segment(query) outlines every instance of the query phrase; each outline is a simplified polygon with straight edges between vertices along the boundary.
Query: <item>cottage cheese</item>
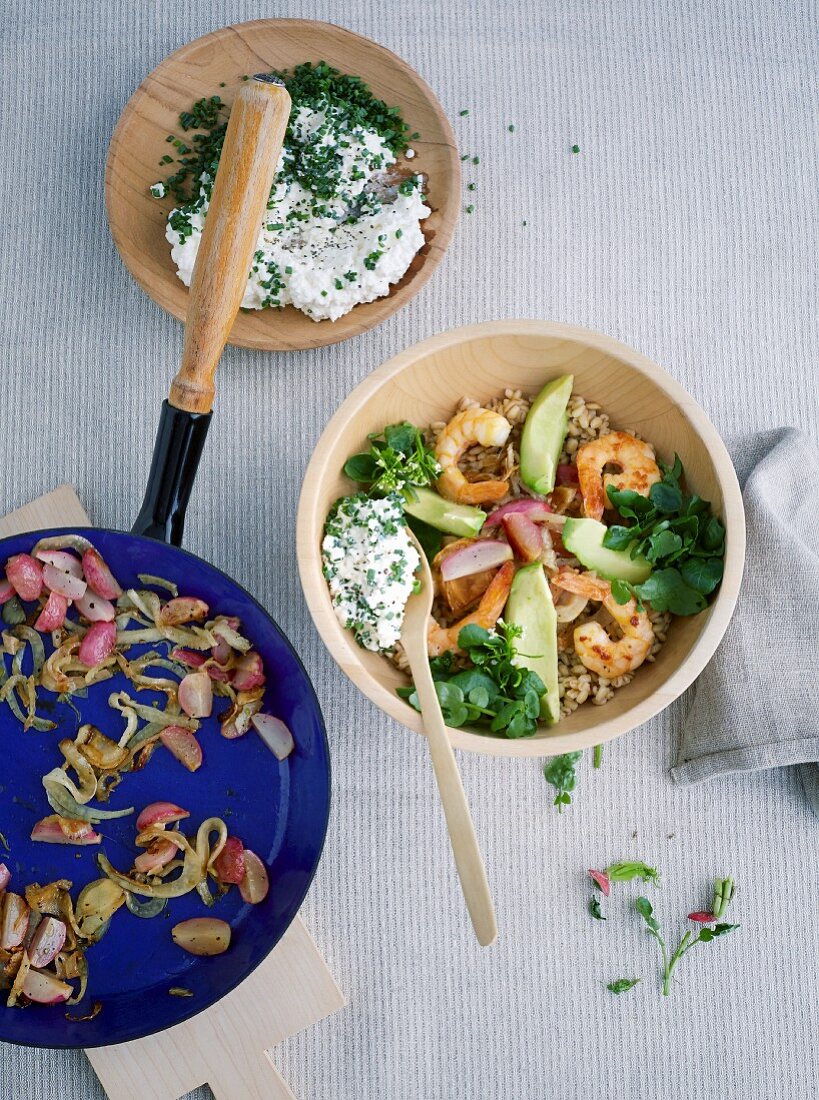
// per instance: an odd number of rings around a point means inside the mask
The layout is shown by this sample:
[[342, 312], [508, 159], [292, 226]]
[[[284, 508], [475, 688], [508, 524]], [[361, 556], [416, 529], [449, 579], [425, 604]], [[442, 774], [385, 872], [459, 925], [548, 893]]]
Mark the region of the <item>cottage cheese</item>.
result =
[[[281, 155], [265, 221], [260, 234], [242, 306], [252, 310], [291, 304], [317, 321], [337, 319], [357, 305], [383, 296], [403, 277], [424, 241], [419, 223], [431, 213], [424, 201], [422, 177], [414, 176], [397, 185], [388, 184], [384, 171], [395, 163], [396, 158], [377, 132], [352, 126], [329, 105], [321, 109], [299, 106], [291, 122], [291, 139]], [[180, 280], [190, 285], [212, 187], [212, 179], [205, 173], [200, 179], [199, 199], [170, 213], [166, 233]]]
[[406, 603], [416, 584], [414, 575], [421, 561], [405, 529], [402, 502], [396, 494], [378, 501], [359, 494], [341, 499], [328, 517], [322, 547], [323, 570], [328, 583], [335, 612], [343, 627], [352, 630], [359, 644], [370, 651], [391, 651], [400, 638]]

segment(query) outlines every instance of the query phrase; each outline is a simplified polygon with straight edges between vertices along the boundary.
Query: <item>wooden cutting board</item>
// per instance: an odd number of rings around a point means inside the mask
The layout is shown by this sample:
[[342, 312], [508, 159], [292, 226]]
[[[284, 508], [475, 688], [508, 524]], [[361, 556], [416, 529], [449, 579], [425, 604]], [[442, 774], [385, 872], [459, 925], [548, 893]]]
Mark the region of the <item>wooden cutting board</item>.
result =
[[[269, 1048], [343, 1007], [346, 1001], [302, 921], [297, 917], [270, 955], [240, 986], [203, 1013], [162, 1033], [120, 1045], [88, 1050], [87, 1056], [110, 1100], [174, 1100], [207, 1083], [218, 1100], [295, 1100], [294, 1095], [273, 1064]], [[0, 538], [45, 527], [66, 526], [87, 527], [92, 525], [72, 487], [65, 485], [0, 519]]]

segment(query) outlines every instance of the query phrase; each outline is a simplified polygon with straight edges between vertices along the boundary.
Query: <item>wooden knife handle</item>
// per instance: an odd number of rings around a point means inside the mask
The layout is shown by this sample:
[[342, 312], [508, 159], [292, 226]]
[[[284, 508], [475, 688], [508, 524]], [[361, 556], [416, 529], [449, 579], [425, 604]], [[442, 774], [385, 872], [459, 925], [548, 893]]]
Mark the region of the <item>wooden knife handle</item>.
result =
[[257, 78], [241, 87], [231, 110], [224, 143], [191, 282], [181, 366], [170, 388], [170, 405], [192, 413], [209, 413], [213, 406], [215, 371], [244, 294], [260, 229], [265, 212], [290, 113], [291, 100], [284, 86]]

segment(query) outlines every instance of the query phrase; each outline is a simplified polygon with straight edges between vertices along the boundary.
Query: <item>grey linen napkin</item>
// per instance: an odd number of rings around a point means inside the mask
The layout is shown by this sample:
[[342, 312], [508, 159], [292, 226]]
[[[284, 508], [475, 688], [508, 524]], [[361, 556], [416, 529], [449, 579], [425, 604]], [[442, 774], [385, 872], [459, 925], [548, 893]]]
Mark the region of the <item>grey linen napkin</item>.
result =
[[743, 492], [747, 526], [747, 547], [745, 573], [736, 611], [718, 651], [697, 682], [693, 703], [683, 726], [678, 760], [671, 773], [675, 783], [693, 784], [722, 774], [800, 764], [800, 775], [814, 810], [819, 814], [819, 619], [819, 462], [816, 445], [796, 429], [786, 428], [754, 435], [729, 444]]

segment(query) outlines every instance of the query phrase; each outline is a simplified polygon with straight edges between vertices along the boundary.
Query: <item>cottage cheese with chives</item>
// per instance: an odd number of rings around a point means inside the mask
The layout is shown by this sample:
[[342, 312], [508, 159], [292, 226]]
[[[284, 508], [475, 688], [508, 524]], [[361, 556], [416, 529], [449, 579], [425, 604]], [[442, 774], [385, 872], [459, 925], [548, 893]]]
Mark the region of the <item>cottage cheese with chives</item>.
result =
[[386, 652], [392, 650], [400, 638], [406, 603], [416, 586], [415, 573], [421, 561], [405, 529], [402, 502], [397, 495], [375, 500], [359, 493], [340, 500], [328, 517], [322, 547], [323, 572], [328, 583], [335, 612], [343, 627], [352, 630], [359, 644], [368, 650]]
[[[391, 180], [387, 170], [396, 164], [396, 137], [406, 128], [388, 111], [386, 115], [370, 110], [360, 91], [354, 89], [352, 101], [344, 91], [355, 78], [335, 76], [315, 86], [313, 79], [301, 99], [298, 86], [290, 86], [293, 110], [242, 305], [246, 310], [292, 305], [315, 320], [336, 320], [357, 305], [388, 294], [391, 285], [401, 280], [424, 241], [420, 223], [431, 213], [424, 200], [424, 178], [414, 174], [400, 181]], [[213, 172], [201, 172], [197, 197], [169, 213], [166, 235], [180, 280], [190, 285], [213, 183]]]

